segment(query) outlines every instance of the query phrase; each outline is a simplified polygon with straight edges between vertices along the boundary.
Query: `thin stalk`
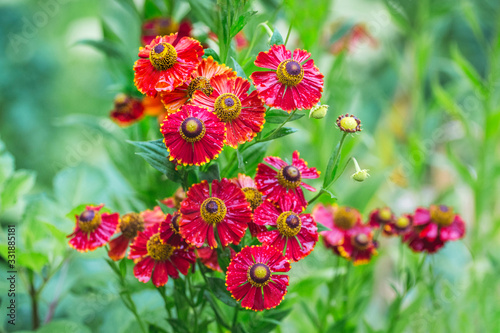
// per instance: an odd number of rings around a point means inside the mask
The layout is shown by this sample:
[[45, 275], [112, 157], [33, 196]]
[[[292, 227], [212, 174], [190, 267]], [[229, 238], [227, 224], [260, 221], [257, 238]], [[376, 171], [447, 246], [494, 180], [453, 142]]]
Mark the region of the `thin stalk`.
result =
[[34, 278], [33, 273], [30, 269], [28, 272], [29, 286], [29, 294], [31, 299], [32, 315], [32, 321], [33, 329], [35, 330], [39, 327], [39, 323], [38, 302], [38, 297], [36, 289], [34, 285]]
[[286, 37], [284, 44], [286, 48], [287, 42], [288, 42], [292, 27], [292, 24], [290, 24]]

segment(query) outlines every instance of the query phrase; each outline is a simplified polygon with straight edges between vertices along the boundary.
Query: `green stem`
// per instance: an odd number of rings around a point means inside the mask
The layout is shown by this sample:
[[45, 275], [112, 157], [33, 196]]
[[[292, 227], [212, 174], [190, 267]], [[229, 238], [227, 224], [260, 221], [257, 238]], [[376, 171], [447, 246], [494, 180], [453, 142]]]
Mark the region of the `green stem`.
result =
[[172, 316], [170, 308], [168, 305], [168, 299], [166, 293], [166, 289], [163, 285], [162, 287], [158, 287], [157, 289], [162, 298], [164, 302], [166, 311], [167, 311], [169, 319], [170, 318], [172, 318]]
[[291, 119], [294, 115], [296, 113], [297, 109], [296, 109], [292, 111], [287, 119], [282, 123], [279, 126], [266, 136], [266, 137], [270, 137], [271, 136], [281, 129], [287, 122], [291, 120]]
[[288, 42], [292, 27], [292, 24], [290, 24], [286, 37], [284, 44], [286, 48], [287, 41]]
[[237, 305], [234, 309], [234, 312], [232, 324], [232, 332], [235, 332], [236, 331], [237, 317], [238, 319], [239, 308]]

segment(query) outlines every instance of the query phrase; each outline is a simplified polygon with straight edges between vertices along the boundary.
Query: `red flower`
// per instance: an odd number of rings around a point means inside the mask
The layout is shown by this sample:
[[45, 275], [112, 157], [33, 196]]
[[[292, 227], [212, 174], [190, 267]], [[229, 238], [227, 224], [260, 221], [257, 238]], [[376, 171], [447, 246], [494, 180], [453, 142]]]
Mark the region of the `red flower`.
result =
[[413, 216], [413, 225], [411, 231], [405, 234], [403, 237], [404, 242], [407, 242], [411, 249], [416, 252], [421, 252], [425, 251], [433, 253], [440, 249], [447, 241], [451, 241], [459, 239], [463, 237], [465, 233], [465, 223], [459, 215], [454, 213], [453, 208], [443, 205], [431, 205], [429, 209], [421, 208], [417, 208]]
[[287, 287], [289, 283], [289, 276], [280, 273], [288, 272], [290, 269], [290, 264], [282, 254], [272, 247], [268, 246], [246, 246], [233, 258], [228, 268], [226, 275], [226, 281], [227, 289], [236, 300], [241, 300], [241, 306], [247, 309], [251, 309], [257, 311], [261, 311], [273, 308], [280, 304], [287, 292]]
[[220, 181], [216, 180], [211, 181], [211, 192], [207, 180], [192, 186], [187, 193], [187, 198], [181, 203], [181, 210], [182, 218], [180, 222], [180, 232], [187, 242], [201, 248], [206, 241], [211, 248], [217, 247], [217, 243], [214, 234], [216, 231], [223, 247], [229, 244], [239, 244], [247, 228], [247, 224], [252, 220], [252, 214], [248, 203], [242, 190], [225, 178]]
[[202, 60], [199, 66], [183, 84], [176, 88], [171, 92], [161, 94], [161, 100], [170, 113], [176, 112], [183, 105], [192, 98], [194, 93], [199, 90], [208, 97], [214, 91], [210, 81], [214, 77], [220, 75], [225, 75], [227, 79], [236, 77], [236, 73], [230, 68], [224, 65], [220, 65], [210, 56], [207, 58]]
[[227, 138], [227, 144], [234, 148], [239, 144], [250, 141], [262, 130], [265, 120], [265, 108], [263, 103], [259, 98], [256, 91], [249, 93], [250, 83], [246, 80], [240, 77], [233, 79], [228, 79], [227, 76], [218, 76], [209, 81], [214, 91], [208, 96], [200, 90], [194, 92], [191, 103], [198, 106], [205, 107], [214, 112], [220, 120], [226, 124]]
[[262, 163], [259, 163], [255, 180], [258, 189], [262, 194], [267, 196], [267, 199], [277, 204], [288, 196], [300, 203], [301, 207], [305, 208], [307, 205], [301, 186], [310, 191], [316, 191], [316, 189], [302, 182], [302, 179], [313, 179], [318, 178], [320, 173], [314, 168], [308, 168], [306, 162], [302, 159], [300, 159], [298, 151], [294, 151], [291, 166], [278, 157], [267, 157], [263, 160], [276, 169], [276, 170]]
[[344, 206], [340, 207], [336, 204], [332, 205], [317, 204], [313, 210], [312, 214], [315, 221], [325, 226], [330, 230], [320, 232], [320, 234], [323, 238], [324, 243], [327, 248], [331, 248], [336, 254], [341, 255], [338, 251], [338, 247], [343, 244], [345, 236], [347, 231], [356, 226], [362, 226], [362, 221], [361, 214], [355, 209]]
[[134, 213], [127, 213], [121, 217], [119, 223], [118, 227], [122, 234], [120, 235], [109, 242], [109, 249], [108, 254], [111, 259], [116, 261], [124, 258], [128, 247], [129, 243], [134, 240], [137, 235], [139, 231], [144, 231], [145, 227], [147, 227], [143, 218], [140, 214]]
[[148, 45], [140, 49], [139, 54], [140, 59], [134, 64], [134, 82], [138, 90], [142, 93], [151, 96], [156, 96], [158, 92], [169, 92], [183, 83], [197, 67], [204, 52], [200, 43], [194, 39], [186, 37], [178, 38], [177, 34], [172, 34], [168, 36], [157, 37]]
[[98, 206], [87, 206], [85, 211], [82, 212], [79, 216], [75, 214], [76, 224], [73, 233], [66, 237], [70, 238], [69, 245], [78, 251], [83, 252], [92, 251], [106, 244], [115, 232], [119, 221], [119, 214], [115, 213], [111, 214], [107, 213], [98, 213], [104, 205], [102, 204]]
[[272, 203], [266, 200], [260, 207], [256, 209], [254, 219], [256, 224], [263, 225], [268, 225], [276, 228], [268, 231], [261, 232], [257, 237], [259, 241], [266, 245], [272, 246], [284, 254], [286, 258], [292, 261], [299, 261], [311, 253], [318, 239], [318, 235], [316, 223], [310, 214], [301, 214], [303, 210], [296, 201], [285, 200], [280, 208], [276, 208]]
[[370, 213], [369, 218], [368, 225], [375, 229], [382, 228], [384, 235], [389, 236], [393, 235], [395, 233], [393, 229], [394, 223], [396, 222], [396, 218], [390, 208], [384, 207], [385, 208], [375, 209]]
[[[231, 179], [231, 183], [232, 182], [242, 189], [245, 195], [246, 199], [249, 203], [253, 213], [262, 203], [264, 198], [262, 194], [257, 190], [254, 180], [250, 177], [243, 174], [238, 174], [238, 178]], [[260, 232], [267, 231], [267, 227], [256, 224], [253, 221], [248, 223], [248, 228], [250, 231], [252, 237], [256, 237]]]
[[272, 69], [272, 71], [261, 71], [255, 72], [250, 76], [258, 92], [259, 96], [267, 105], [285, 110], [289, 112], [296, 109], [310, 109], [318, 103], [322, 95], [323, 87], [323, 76], [315, 66], [313, 59], [305, 62], [312, 55], [305, 50], [295, 49], [292, 57], [291, 52], [287, 50], [284, 45], [273, 45], [269, 51], [259, 53], [255, 61], [255, 65], [262, 68]]
[[373, 255], [377, 254], [376, 246], [373, 237], [373, 232], [372, 228], [366, 225], [359, 225], [359, 224], [345, 231], [342, 243], [337, 248], [338, 253], [343, 257], [349, 260], [352, 260], [354, 265], [359, 265], [368, 263]]
[[143, 218], [145, 225], [146, 228], [150, 226], [150, 225], [157, 224], [161, 223], [165, 219], [166, 215], [164, 214], [162, 210], [159, 206], [155, 206], [152, 210], [147, 209], [139, 214]]
[[358, 23], [353, 26], [342, 36], [330, 46], [330, 52], [335, 55], [337, 55], [343, 51], [353, 52], [363, 41], [367, 40], [372, 48], [379, 46], [377, 40], [371, 35], [366, 27], [364, 23]]
[[188, 246], [184, 239], [181, 235], [179, 229], [179, 222], [181, 218], [180, 212], [176, 212], [172, 214], [167, 214], [165, 219], [161, 223], [159, 228], [160, 236], [162, 243], [167, 243], [177, 247], [182, 246]]
[[203, 108], [189, 105], [184, 105], [180, 111], [169, 115], [166, 117], [161, 127], [161, 131], [164, 137], [165, 144], [170, 154], [169, 156], [170, 160], [176, 160], [177, 163], [185, 165], [202, 165], [217, 157], [223, 148], [225, 137], [225, 133], [224, 124], [220, 122], [214, 114]]
[[[222, 270], [219, 263], [219, 259], [217, 254], [217, 250], [206, 246], [200, 248], [196, 249], [196, 252], [197, 256], [204, 265], [210, 269], [215, 271], [222, 272]], [[233, 249], [229, 247], [230, 251], [230, 258], [232, 259], [236, 254], [236, 253]]]
[[413, 224], [413, 216], [410, 214], [404, 214], [397, 218], [398, 219], [395, 218], [388, 223], [387, 222], [384, 226], [384, 235], [389, 235], [387, 236], [396, 235], [403, 235], [411, 231]]
[[190, 248], [176, 247], [170, 244], [161, 243], [159, 231], [159, 225], [155, 224], [147, 228], [144, 232], [140, 232], [132, 245], [128, 258], [133, 259], [136, 263], [134, 270], [134, 276], [140, 281], [146, 283], [152, 278], [153, 284], [157, 287], [165, 285], [168, 281], [168, 276], [175, 278], [179, 278], [179, 272], [185, 275], [188, 274], [190, 266], [196, 260], [193, 249]]
[[142, 45], [147, 45], [151, 43], [157, 36], [162, 36], [177, 32], [179, 38], [186, 37], [190, 37], [192, 28], [191, 23], [187, 20], [182, 21], [180, 24], [167, 17], [161, 17], [148, 20], [143, 23], [142, 28], [141, 39]]
[[119, 94], [115, 97], [114, 104], [114, 109], [110, 113], [110, 118], [114, 121], [119, 125], [123, 127], [129, 126], [138, 121], [144, 116], [144, 108], [140, 99], [135, 98], [124, 94]]

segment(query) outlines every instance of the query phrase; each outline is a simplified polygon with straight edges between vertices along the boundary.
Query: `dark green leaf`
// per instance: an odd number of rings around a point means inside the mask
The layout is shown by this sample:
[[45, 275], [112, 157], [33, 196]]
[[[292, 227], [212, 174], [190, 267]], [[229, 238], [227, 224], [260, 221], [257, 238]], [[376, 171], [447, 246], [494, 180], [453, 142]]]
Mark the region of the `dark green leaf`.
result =
[[220, 180], [220, 171], [219, 166], [217, 163], [213, 163], [204, 171], [200, 171], [200, 180], [208, 180], [206, 181], [210, 183], [215, 179]]
[[263, 142], [272, 140], [289, 135], [294, 133], [297, 132], [297, 129], [288, 127], [281, 127], [279, 130], [271, 132], [268, 136], [264, 137], [260, 142]]
[[245, 172], [245, 166], [242, 153], [237, 149], [236, 152], [238, 163], [238, 168]]
[[217, 322], [224, 327], [229, 329], [231, 327], [224, 321], [224, 317], [221, 315], [220, 310], [211, 293], [207, 290], [205, 290], [204, 294], [216, 317]]
[[227, 288], [223, 279], [212, 277], [208, 277], [207, 279], [209, 288], [217, 298], [225, 304], [229, 306], [234, 307], [238, 306], [238, 303], [232, 298], [230, 294], [227, 290]]
[[204, 58], [208, 58], [210, 55], [216, 62], [220, 63], [220, 58], [216, 51], [210, 48], [206, 48], [204, 51], [203, 59]]
[[182, 181], [178, 173], [175, 169], [175, 165], [167, 159], [169, 154], [164, 144], [162, 139], [157, 139], [159, 140], [141, 142], [139, 141], [126, 141], [143, 150], [136, 154], [142, 157], [153, 167], [166, 175], [169, 180], [179, 183], [183, 182]]
[[162, 4], [158, 3], [157, 1], [151, 0], [145, 0], [143, 9], [144, 15], [144, 19], [150, 19], [158, 17], [162, 17], [164, 16], [160, 7]]
[[302, 114], [296, 113], [289, 119], [290, 115], [288, 112], [281, 110], [276, 109], [272, 109], [266, 112], [266, 121], [267, 123], [280, 124], [288, 120], [288, 122], [290, 122], [301, 118], [306, 114]]
[[162, 202], [158, 200], [157, 201], [157, 202], [159, 206], [164, 214], [172, 214], [177, 211], [176, 210], [175, 208], [171, 208], [166, 205]]
[[178, 319], [172, 318], [168, 319], [167, 319], [169, 323], [174, 331], [174, 332], [185, 333], [190, 333], [190, 332], [186, 324], [186, 322]]
[[279, 29], [275, 29], [273, 32], [273, 33], [269, 42], [269, 44], [270, 46], [275, 45], [282, 45], [284, 44], [284, 40], [282, 36], [278, 30]]
[[317, 223], [317, 230], [318, 232], [325, 231], [329, 231], [332, 229], [327, 228], [327, 227], [320, 223]]
[[258, 143], [244, 150], [242, 154], [245, 165], [246, 173], [247, 175], [252, 176], [254, 175], [258, 164], [262, 162], [265, 155], [268, 147], [270, 143], [266, 142], [264, 143]]
[[119, 48], [117, 44], [109, 40], [92, 40], [84, 39], [86, 40], [81, 40], [76, 43], [78, 44], [87, 45], [92, 47], [99, 51], [103, 52], [106, 55], [113, 58], [123, 58], [123, 57], [122, 53], [118, 51]]
[[232, 56], [231, 58], [233, 62], [233, 67], [234, 69], [237, 73], [237, 75], [243, 78], [248, 79], [244, 71], [240, 65], [238, 63]]
[[238, 19], [234, 22], [233, 23], [230, 30], [230, 38], [232, 38], [239, 32], [240, 32], [249, 21], [253, 15], [254, 15], [258, 12], [256, 11], [249, 11], [241, 15], [240, 15]]

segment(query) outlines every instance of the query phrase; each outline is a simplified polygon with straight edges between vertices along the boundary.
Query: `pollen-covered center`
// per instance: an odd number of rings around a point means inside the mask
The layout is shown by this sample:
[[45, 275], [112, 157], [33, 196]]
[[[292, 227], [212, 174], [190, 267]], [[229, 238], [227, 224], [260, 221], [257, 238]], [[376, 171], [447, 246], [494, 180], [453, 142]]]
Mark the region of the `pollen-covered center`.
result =
[[235, 95], [231, 93], [224, 93], [219, 96], [215, 101], [214, 106], [214, 112], [220, 120], [224, 122], [228, 122], [233, 120], [237, 118], [241, 112], [242, 107], [240, 99]]
[[80, 229], [85, 232], [92, 232], [97, 229], [100, 225], [102, 221], [101, 216], [99, 213], [93, 210], [84, 210], [86, 211], [82, 212], [78, 219], [78, 224]]
[[352, 245], [359, 250], [363, 250], [367, 248], [368, 248], [369, 244], [370, 244], [370, 240], [369, 236], [363, 233], [359, 233], [361, 234], [358, 234], [352, 238]]
[[243, 193], [244, 192], [246, 200], [250, 203], [250, 208], [251, 206], [252, 212], [254, 210], [261, 205], [263, 201], [262, 196], [262, 195], [256, 188], [250, 187], [249, 187], [242, 188]]
[[175, 234], [180, 234], [179, 227], [180, 214], [179, 212], [175, 212], [172, 216], [170, 227]]
[[379, 221], [383, 223], [386, 223], [390, 221], [392, 217], [392, 212], [390, 208], [386, 207], [379, 210], [378, 215]]
[[271, 271], [269, 267], [265, 264], [261, 263], [256, 263], [251, 266], [250, 267], [247, 272], [247, 279], [253, 286], [258, 287], [262, 287], [267, 285], [271, 279]]
[[191, 98], [197, 89], [203, 92], [206, 96], [210, 96], [214, 90], [210, 83], [210, 81], [207, 77], [200, 76], [193, 79], [188, 86], [187, 91], [189, 98]]
[[298, 187], [301, 183], [301, 175], [300, 170], [296, 167], [292, 165], [288, 165], [284, 167], [283, 167], [279, 170], [277, 175], [279, 184], [284, 187], [288, 189], [294, 189]]
[[225, 216], [227, 211], [225, 203], [221, 199], [214, 197], [210, 197], [203, 202], [200, 208], [201, 217], [202, 217], [204, 221], [210, 224], [216, 224], [222, 221]]
[[356, 117], [352, 115], [346, 114], [338, 117], [336, 122], [338, 127], [343, 131], [345, 132], [352, 133], [356, 132], [361, 131], [361, 121]]
[[409, 218], [405, 216], [401, 216], [395, 221], [395, 225], [397, 229], [405, 229], [409, 227], [411, 223], [411, 222]]
[[431, 218], [434, 222], [441, 226], [446, 226], [450, 225], [453, 221], [455, 216], [453, 208], [443, 205], [432, 205], [430, 208], [430, 212]]
[[182, 123], [179, 129], [179, 132], [183, 139], [188, 142], [196, 142], [201, 140], [204, 136], [206, 132], [205, 124], [201, 119], [194, 117], [187, 117]]
[[356, 223], [358, 219], [358, 215], [357, 211], [352, 208], [348, 207], [339, 207], [334, 216], [334, 224], [338, 227], [342, 229], [347, 230], [353, 227]]
[[131, 239], [136, 238], [138, 231], [144, 231], [144, 220], [140, 214], [133, 212], [132, 213], [128, 213], [122, 216], [119, 223], [119, 226], [122, 233], [126, 238]]
[[171, 44], [167, 43], [159, 43], [152, 48], [150, 52], [149, 58], [151, 63], [157, 70], [161, 71], [166, 70], [174, 66], [177, 61], [177, 53], [175, 49]]
[[302, 222], [300, 216], [291, 211], [287, 211], [280, 214], [277, 221], [277, 227], [279, 231], [283, 236], [288, 237], [293, 237], [300, 232], [302, 226]]
[[297, 62], [293, 60], [285, 60], [278, 65], [277, 72], [278, 81], [287, 86], [295, 86], [299, 84], [302, 80], [304, 76], [304, 71], [301, 65]]
[[168, 244], [163, 244], [161, 241], [160, 234], [156, 233], [148, 240], [147, 245], [147, 250], [150, 257], [157, 261], [164, 261], [168, 259], [173, 253], [175, 248]]

